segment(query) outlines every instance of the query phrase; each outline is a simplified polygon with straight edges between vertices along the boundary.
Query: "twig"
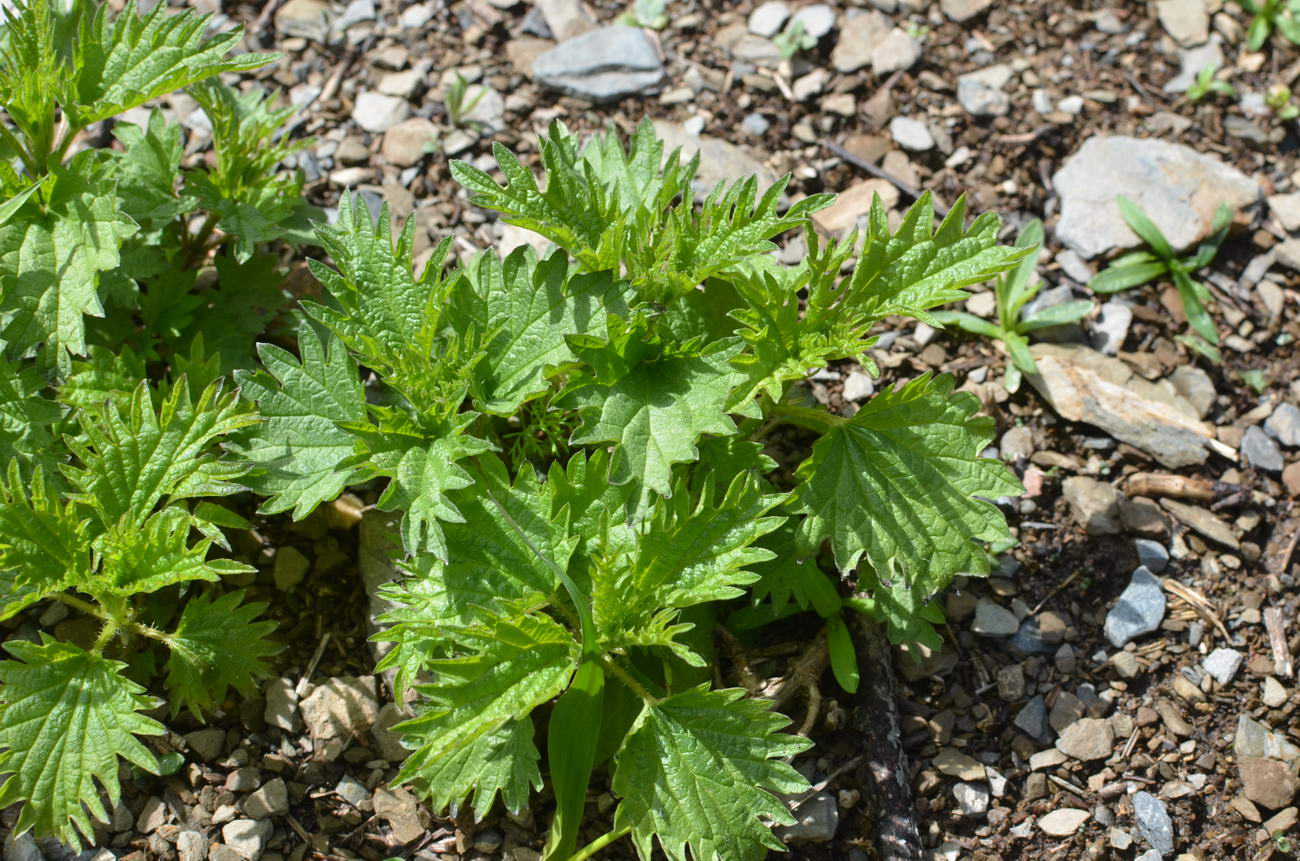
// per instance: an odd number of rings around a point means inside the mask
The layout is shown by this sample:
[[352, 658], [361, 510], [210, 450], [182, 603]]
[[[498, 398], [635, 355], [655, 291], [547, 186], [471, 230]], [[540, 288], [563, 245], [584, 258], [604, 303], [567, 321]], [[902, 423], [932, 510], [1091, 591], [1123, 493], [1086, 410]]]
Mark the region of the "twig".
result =
[[295, 687], [295, 692], [296, 696], [301, 697], [304, 693], [310, 678], [320, 661], [331, 636], [331, 632], [325, 632], [322, 636], [311, 659], [305, 671]]
[[1226, 642], [1231, 640], [1230, 636], [1219, 616], [1214, 610], [1209, 600], [1198, 592], [1171, 578], [1162, 579], [1162, 587], [1168, 592], [1184, 601], [1203, 619], [1212, 626]]
[[[923, 192], [890, 172], [859, 157], [832, 142], [824, 141], [822, 145], [843, 160], [869, 173], [878, 178], [886, 180], [896, 187], [903, 193], [914, 199], [919, 198]], [[932, 199], [934, 211], [941, 219], [947, 215], [949, 208], [940, 202]]]
[[1042, 607], [1057, 594], [1066, 588], [1076, 579], [1081, 575], [1083, 569], [1076, 569], [1063, 581], [1055, 587], [1042, 599], [1037, 604], [1030, 612], [1030, 615], [1036, 615]]
[[876, 847], [879, 857], [885, 861], [919, 861], [925, 856], [915, 818], [910, 770], [902, 743], [902, 736], [896, 702], [896, 688], [890, 648], [879, 623], [853, 612], [851, 622], [854, 629], [862, 683], [856, 698], [857, 707], [853, 711], [857, 728], [864, 735], [863, 748], [870, 780], [867, 789], [873, 794], [877, 813]]
[[1275, 607], [1269, 607], [1264, 610], [1263, 619], [1269, 638], [1271, 649], [1273, 653], [1274, 667], [1276, 672], [1287, 677], [1292, 677], [1294, 673], [1294, 667], [1286, 634], [1286, 625], [1281, 608]]

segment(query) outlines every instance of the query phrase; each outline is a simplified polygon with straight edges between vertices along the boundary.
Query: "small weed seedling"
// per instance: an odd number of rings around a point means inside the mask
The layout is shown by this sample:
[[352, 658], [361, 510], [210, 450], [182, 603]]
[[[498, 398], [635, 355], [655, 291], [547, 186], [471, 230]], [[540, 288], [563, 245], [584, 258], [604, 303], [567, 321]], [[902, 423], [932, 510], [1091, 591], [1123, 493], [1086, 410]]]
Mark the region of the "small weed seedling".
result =
[[1199, 102], [1212, 92], [1232, 98], [1236, 96], [1236, 88], [1228, 82], [1217, 77], [1219, 66], [1215, 64], [1210, 64], [1200, 69], [1195, 80], [1186, 92], [1187, 98], [1194, 103]]
[[1044, 309], [1028, 317], [1022, 316], [1023, 307], [1036, 296], [1042, 286], [1041, 282], [1034, 282], [1035, 269], [1040, 255], [1044, 234], [1042, 222], [1036, 218], [1025, 224], [1017, 236], [1016, 247], [1028, 250], [1015, 268], [997, 279], [995, 289], [997, 321], [992, 322], [964, 311], [936, 311], [933, 316], [945, 325], [950, 324], [970, 333], [1002, 341], [1011, 360], [1005, 373], [1004, 384], [1009, 392], [1017, 392], [1024, 374], [1037, 374], [1036, 364], [1029, 348], [1027, 335], [1036, 330], [1077, 322], [1093, 310], [1093, 303], [1087, 300], [1072, 301]]
[[1300, 0], [1234, 0], [1252, 17], [1247, 32], [1247, 49], [1253, 52], [1260, 50], [1273, 32], [1276, 31], [1293, 44], [1300, 45]]
[[782, 59], [789, 60], [800, 52], [813, 49], [818, 43], [818, 39], [808, 32], [802, 21], [793, 18], [781, 32], [772, 39]]
[[1181, 299], [1193, 335], [1179, 338], [1188, 346], [1215, 361], [1222, 361], [1218, 348], [1219, 336], [1205, 304], [1211, 300], [1209, 289], [1202, 283], [1193, 279], [1191, 274], [1211, 263], [1227, 235], [1232, 219], [1231, 210], [1223, 203], [1215, 211], [1210, 234], [1191, 255], [1179, 257], [1159, 229], [1140, 208], [1126, 197], [1120, 195], [1117, 202], [1125, 222], [1151, 249], [1131, 252], [1116, 259], [1090, 282], [1090, 287], [1099, 294], [1110, 294], [1145, 284], [1162, 277], [1169, 277], [1173, 282]]
[[636, 26], [659, 30], [667, 26], [669, 20], [666, 11], [666, 0], [634, 0], [632, 7], [619, 16], [619, 22], [631, 26]]
[[460, 72], [456, 72], [453, 80], [447, 83], [443, 100], [448, 122], [454, 127], [461, 127], [465, 122], [466, 115], [472, 111], [487, 94], [487, 86], [479, 86], [473, 97], [467, 98], [470, 84]]
[[1284, 84], [1274, 84], [1266, 90], [1265, 102], [1268, 107], [1273, 110], [1279, 120], [1288, 121], [1300, 117], [1300, 107], [1292, 101], [1292, 91], [1290, 87]]

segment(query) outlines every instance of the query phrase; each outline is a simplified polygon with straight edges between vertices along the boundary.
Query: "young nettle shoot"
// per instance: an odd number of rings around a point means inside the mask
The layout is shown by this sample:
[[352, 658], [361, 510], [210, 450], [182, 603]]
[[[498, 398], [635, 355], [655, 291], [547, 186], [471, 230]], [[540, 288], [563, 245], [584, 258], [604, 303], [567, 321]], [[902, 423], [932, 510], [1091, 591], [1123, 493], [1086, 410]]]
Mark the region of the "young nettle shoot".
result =
[[1035, 281], [1035, 270], [1041, 251], [1044, 235], [1042, 221], [1033, 218], [1023, 226], [1017, 237], [1016, 247], [1027, 251], [1011, 271], [999, 277], [995, 283], [996, 321], [990, 321], [967, 312], [946, 310], [934, 312], [933, 316], [941, 323], [955, 326], [970, 333], [1000, 341], [1005, 345], [1010, 361], [1004, 376], [1004, 387], [1014, 394], [1019, 388], [1024, 374], [1035, 375], [1038, 369], [1029, 348], [1028, 335], [1037, 330], [1077, 322], [1091, 312], [1094, 303], [1085, 299], [1048, 307], [1027, 316], [1023, 314], [1025, 306], [1041, 291], [1042, 283]]
[[1234, 0], [1252, 17], [1247, 32], [1247, 48], [1251, 51], [1259, 51], [1273, 32], [1277, 32], [1293, 44], [1300, 45], [1300, 0]]
[[1179, 338], [1191, 348], [1215, 361], [1222, 361], [1218, 348], [1219, 336], [1206, 305], [1212, 298], [1207, 286], [1192, 278], [1192, 274], [1212, 262], [1226, 237], [1232, 221], [1232, 212], [1226, 204], [1220, 204], [1214, 213], [1210, 234], [1191, 255], [1179, 257], [1161, 231], [1135, 203], [1121, 195], [1116, 199], [1123, 218], [1136, 235], [1148, 245], [1149, 250], [1137, 250], [1116, 258], [1108, 267], [1093, 278], [1089, 285], [1098, 294], [1111, 294], [1167, 277], [1173, 280], [1193, 334]]
[[1186, 92], [1187, 98], [1194, 103], [1199, 102], [1212, 92], [1232, 98], [1236, 96], [1236, 88], [1227, 81], [1217, 77], [1219, 66], [1215, 64], [1208, 64], [1199, 70], [1195, 80], [1188, 88]]

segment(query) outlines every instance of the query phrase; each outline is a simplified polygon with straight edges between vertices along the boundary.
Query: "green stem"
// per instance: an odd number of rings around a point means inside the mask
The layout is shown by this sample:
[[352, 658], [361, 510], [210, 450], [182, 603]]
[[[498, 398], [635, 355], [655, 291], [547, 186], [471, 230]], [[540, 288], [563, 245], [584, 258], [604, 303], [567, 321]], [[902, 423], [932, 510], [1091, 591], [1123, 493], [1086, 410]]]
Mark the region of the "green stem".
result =
[[773, 418], [820, 433], [826, 433], [846, 423], [848, 419], [831, 413], [825, 410], [786, 404], [777, 404], [773, 414]]
[[43, 171], [38, 170], [34, 158], [5, 124], [0, 121], [0, 139], [2, 139], [15, 149], [29, 176], [34, 179], [44, 175]]
[[[120, 629], [125, 630], [129, 633], [166, 643], [171, 639], [166, 633], [148, 625], [117, 617], [102, 608], [68, 593], [62, 592], [50, 595], [49, 597], [77, 610], [88, 616], [104, 621], [106, 634], [101, 632], [100, 639], [107, 643], [107, 638]], [[97, 646], [102, 647], [98, 642]]]
[[652, 705], [657, 705], [661, 700], [653, 694], [611, 656], [607, 654], [601, 654], [599, 658], [602, 664], [609, 673], [618, 679], [644, 701]]
[[568, 861], [586, 861], [597, 852], [629, 833], [631, 829], [629, 825], [623, 828], [608, 832], [585, 846], [569, 857]]
[[95, 655], [101, 655], [104, 649], [117, 631], [119, 627], [117, 623], [111, 619], [106, 621], [98, 637], [92, 647], [91, 652]]
[[217, 213], [210, 213], [205, 220], [200, 230], [195, 236], [192, 244], [188, 250], [189, 261], [191, 265], [201, 263], [207, 249], [206, 245], [218, 221]]

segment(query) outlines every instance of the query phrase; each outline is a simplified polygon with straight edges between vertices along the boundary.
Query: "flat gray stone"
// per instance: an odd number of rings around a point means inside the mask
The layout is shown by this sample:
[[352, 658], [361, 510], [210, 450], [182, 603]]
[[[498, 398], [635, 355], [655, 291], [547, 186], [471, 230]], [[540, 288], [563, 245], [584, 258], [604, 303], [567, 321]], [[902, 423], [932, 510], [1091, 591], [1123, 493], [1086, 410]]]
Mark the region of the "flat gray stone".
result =
[[953, 786], [953, 794], [962, 815], [967, 816], [977, 816], [987, 813], [990, 801], [990, 792], [988, 786], [982, 783], [959, 783]]
[[289, 802], [286, 783], [282, 778], [277, 777], [269, 781], [253, 793], [244, 801], [243, 808], [246, 815], [253, 819], [264, 819], [274, 816], [283, 815], [289, 811]]
[[843, 73], [854, 72], [872, 63], [874, 51], [878, 45], [882, 44], [892, 28], [891, 20], [877, 10], [869, 10], [864, 13], [848, 17], [842, 26], [834, 48], [831, 54], [831, 65], [837, 71]]
[[1167, 377], [1177, 393], [1193, 407], [1198, 418], [1204, 419], [1212, 407], [1217, 396], [1217, 391], [1213, 382], [1205, 371], [1197, 367], [1185, 365], [1177, 368]]
[[1057, 239], [1087, 258], [1142, 245], [1141, 240], [1127, 227], [1115, 202], [1118, 195], [1124, 194], [1144, 211], [1176, 249], [1186, 249], [1208, 235], [1216, 207], [1223, 202], [1236, 212], [1259, 201], [1262, 192], [1256, 182], [1240, 171], [1215, 158], [1167, 141], [1097, 134], [1087, 140], [1053, 177], [1053, 185], [1061, 200], [1061, 215], [1056, 227]]
[[1164, 571], [1168, 564], [1170, 557], [1169, 551], [1159, 542], [1149, 539], [1142, 538], [1134, 540], [1134, 546], [1139, 558], [1140, 564], [1154, 574], [1158, 574]]
[[664, 69], [654, 45], [642, 29], [620, 25], [602, 28], [568, 39], [535, 59], [533, 66], [533, 74], [538, 83], [563, 93], [597, 103], [611, 102], [628, 96], [645, 94], [657, 89], [664, 81]]
[[261, 856], [274, 827], [270, 820], [237, 819], [222, 826], [222, 840], [225, 845], [249, 861], [257, 861]]
[[1117, 648], [1121, 648], [1133, 639], [1157, 629], [1163, 620], [1166, 611], [1167, 601], [1159, 580], [1146, 568], [1140, 567], [1132, 573], [1129, 585], [1120, 596], [1116, 604], [1107, 614], [1104, 626], [1106, 638]]
[[1283, 735], [1272, 731], [1264, 725], [1252, 719], [1247, 714], [1240, 714], [1234, 738], [1234, 752], [1237, 757], [1250, 757], [1276, 759], [1290, 764], [1300, 757], [1300, 748]]
[[789, 6], [781, 0], [769, 0], [754, 8], [747, 20], [749, 32], [764, 38], [771, 38], [780, 32], [790, 14]]
[[990, 599], [982, 597], [977, 604], [975, 616], [971, 629], [975, 633], [983, 636], [998, 637], [1008, 637], [1013, 635], [1019, 630], [1019, 623], [1014, 614]]
[[1010, 99], [1002, 89], [1012, 76], [1012, 72], [1009, 66], [999, 64], [959, 76], [957, 80], [957, 98], [962, 107], [971, 114], [978, 117], [1006, 115], [1010, 108]]
[[1048, 713], [1043, 695], [1039, 694], [1028, 700], [1017, 715], [1014, 721], [1014, 726], [1039, 743], [1045, 745], [1052, 744], [1053, 731], [1048, 721]]
[[836, 20], [836, 14], [834, 8], [830, 5], [823, 2], [801, 7], [793, 16], [790, 22], [801, 24], [805, 32], [814, 39], [820, 39], [830, 33], [835, 26]]
[[1264, 423], [1265, 430], [1281, 444], [1288, 447], [1295, 447], [1300, 446], [1300, 409], [1290, 403], [1285, 402], [1278, 405], [1272, 414]]
[[1109, 757], [1114, 749], [1114, 731], [1109, 720], [1101, 718], [1082, 718], [1074, 722], [1064, 729], [1055, 744], [1057, 749], [1068, 756], [1083, 761], [1103, 760]]
[[1120, 493], [1111, 485], [1087, 476], [1073, 476], [1065, 479], [1062, 486], [1063, 494], [1071, 510], [1074, 520], [1091, 535], [1102, 535], [1117, 534], [1121, 532], [1119, 504]]
[[1202, 662], [1203, 669], [1221, 685], [1226, 686], [1234, 679], [1244, 660], [1244, 654], [1234, 649], [1221, 647], [1213, 650]]
[[1161, 857], [1172, 854], [1174, 850], [1174, 831], [1172, 822], [1167, 810], [1165, 803], [1149, 792], [1139, 791], [1132, 796], [1135, 817], [1139, 833], [1151, 848], [1159, 853]]
[[1206, 42], [1209, 36], [1210, 15], [1204, 0], [1158, 0], [1156, 6], [1159, 19], [1163, 27], [1175, 41], [1184, 46], [1195, 46]]
[[1270, 472], [1280, 472], [1285, 465], [1278, 444], [1264, 430], [1257, 425], [1253, 425], [1247, 429], [1241, 440], [1241, 453], [1250, 465], [1262, 470]]
[[890, 123], [890, 134], [901, 147], [907, 150], [917, 152], [925, 152], [935, 147], [935, 141], [926, 124], [910, 117], [897, 116]]
[[838, 827], [838, 804], [834, 796], [828, 793], [822, 792], [815, 795], [792, 812], [797, 819], [794, 825], [786, 826], [779, 829], [779, 836], [786, 842], [826, 843], [832, 840]]

